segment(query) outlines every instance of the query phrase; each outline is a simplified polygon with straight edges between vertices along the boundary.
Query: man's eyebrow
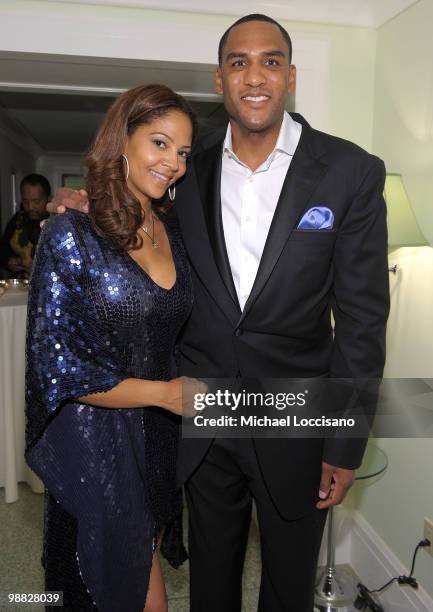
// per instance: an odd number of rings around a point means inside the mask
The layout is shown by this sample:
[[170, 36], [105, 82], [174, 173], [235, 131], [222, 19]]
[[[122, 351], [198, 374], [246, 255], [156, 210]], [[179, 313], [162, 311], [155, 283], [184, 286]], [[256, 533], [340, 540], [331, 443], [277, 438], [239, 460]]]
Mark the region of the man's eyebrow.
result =
[[225, 58], [225, 61], [228, 61], [235, 58], [243, 58], [247, 56], [247, 53], [243, 52], [231, 52], [227, 54]]
[[263, 52], [263, 55], [265, 55], [269, 57], [279, 57], [286, 58], [286, 54], [279, 50], [270, 50], [272, 51], [267, 51]]
[[[261, 55], [268, 57], [277, 57], [286, 58], [286, 54], [285, 54], [280, 50], [269, 50], [261, 52]], [[228, 53], [226, 57], [225, 56], [225, 61], [229, 61], [236, 58], [244, 58], [248, 56], [248, 53], [244, 52], [238, 52], [235, 51]]]

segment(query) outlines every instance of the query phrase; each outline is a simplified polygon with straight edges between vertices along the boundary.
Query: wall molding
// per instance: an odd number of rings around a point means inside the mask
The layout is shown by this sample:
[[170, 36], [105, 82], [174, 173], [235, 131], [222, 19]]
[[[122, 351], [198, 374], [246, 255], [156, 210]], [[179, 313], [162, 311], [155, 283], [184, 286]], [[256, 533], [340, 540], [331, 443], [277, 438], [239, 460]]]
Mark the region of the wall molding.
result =
[[[129, 88], [78, 86], [80, 85], [69, 84], [63, 85], [52, 83], [22, 82], [16, 82], [0, 81], [0, 90], [34, 93], [61, 93], [83, 95], [106, 96], [108, 97], [117, 96], [124, 92]], [[211, 93], [176, 90], [178, 94], [188, 99], [196, 101], [215, 102], [221, 102], [223, 98], [219, 95]]]
[[[351, 548], [351, 555], [350, 564], [368, 588], [377, 588], [393, 577], [408, 573], [409, 569], [405, 567], [379, 535], [359, 512], [355, 510], [352, 513]], [[395, 583], [380, 595], [379, 599], [386, 611], [395, 612], [433, 612], [433, 600], [421, 586], [416, 590], [406, 586], [402, 587]]]
[[[359, 512], [340, 505], [334, 508], [335, 523], [334, 532], [336, 540], [336, 565], [349, 564], [367, 587], [371, 589], [380, 587], [392, 577], [409, 573], [408, 568], [403, 565], [379, 535]], [[378, 598], [386, 612], [433, 612], [433, 600], [421, 586], [416, 591], [410, 587], [402, 587], [395, 583]], [[326, 561], [326, 525], [319, 557], [319, 566], [325, 565]], [[254, 510], [253, 519], [257, 526], [257, 516]]]

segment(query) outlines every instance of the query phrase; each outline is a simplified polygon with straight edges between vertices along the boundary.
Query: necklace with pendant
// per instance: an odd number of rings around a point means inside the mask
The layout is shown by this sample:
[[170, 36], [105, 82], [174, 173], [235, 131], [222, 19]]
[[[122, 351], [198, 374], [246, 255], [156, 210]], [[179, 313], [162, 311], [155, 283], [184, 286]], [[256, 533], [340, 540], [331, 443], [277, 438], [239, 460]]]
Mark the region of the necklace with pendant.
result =
[[155, 239], [155, 231], [154, 216], [152, 211], [151, 215], [152, 221], [152, 234], [149, 233], [149, 226], [140, 225], [141, 229], [145, 232], [146, 236], [151, 240], [152, 248], [154, 249], [158, 248], [158, 244], [156, 240]]

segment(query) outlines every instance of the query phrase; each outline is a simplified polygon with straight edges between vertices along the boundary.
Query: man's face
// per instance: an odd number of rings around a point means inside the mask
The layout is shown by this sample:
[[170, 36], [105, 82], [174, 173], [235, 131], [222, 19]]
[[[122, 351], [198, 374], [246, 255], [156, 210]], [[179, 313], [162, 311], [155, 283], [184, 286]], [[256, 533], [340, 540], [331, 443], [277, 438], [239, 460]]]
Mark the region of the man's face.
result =
[[296, 79], [296, 67], [289, 64], [289, 53], [288, 46], [277, 26], [268, 22], [252, 21], [238, 25], [230, 31], [224, 48], [221, 67], [217, 68], [215, 85], [216, 93], [224, 95], [224, 103], [229, 117], [243, 129], [254, 132], [266, 131], [282, 119], [288, 92], [294, 91]]
[[43, 220], [46, 211], [45, 208], [48, 201], [44, 190], [41, 185], [32, 185], [24, 183], [21, 188], [21, 197], [24, 210], [28, 217], [33, 220]]

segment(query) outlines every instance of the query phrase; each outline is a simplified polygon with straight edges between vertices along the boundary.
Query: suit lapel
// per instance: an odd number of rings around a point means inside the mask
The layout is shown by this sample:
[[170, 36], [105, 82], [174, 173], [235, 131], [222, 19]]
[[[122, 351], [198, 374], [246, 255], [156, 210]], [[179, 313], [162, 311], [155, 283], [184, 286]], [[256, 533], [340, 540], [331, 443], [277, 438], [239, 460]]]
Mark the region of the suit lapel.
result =
[[314, 191], [327, 169], [327, 165], [319, 159], [323, 153], [321, 147], [314, 146], [313, 131], [307, 126], [303, 126], [301, 138], [285, 178], [272, 222], [269, 231], [255, 280], [252, 289], [241, 316], [238, 325], [242, 323], [265, 285], [283, 250], [285, 245], [293, 231], [306, 211], [311, 197]]
[[[221, 254], [221, 240], [225, 248], [222, 224], [218, 225], [218, 215], [211, 209], [218, 207], [220, 218], [219, 186], [222, 142], [218, 142], [215, 146], [194, 156], [185, 185], [179, 185], [179, 195], [176, 199], [177, 207], [177, 214], [191, 264], [207, 289], [230, 322], [235, 327], [240, 315], [240, 307], [228, 288], [227, 265], [232, 286], [233, 282], [226, 253], [225, 252], [226, 264], [224, 260], [224, 252]], [[199, 187], [197, 192], [197, 182]]]
[[198, 155], [195, 160], [195, 164], [200, 194], [208, 232], [209, 238], [217, 267], [226, 288], [235, 305], [240, 309], [227, 252], [222, 221], [221, 204], [221, 178], [222, 156], [222, 143], [218, 142], [216, 145]]

